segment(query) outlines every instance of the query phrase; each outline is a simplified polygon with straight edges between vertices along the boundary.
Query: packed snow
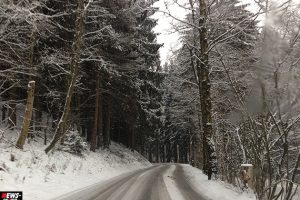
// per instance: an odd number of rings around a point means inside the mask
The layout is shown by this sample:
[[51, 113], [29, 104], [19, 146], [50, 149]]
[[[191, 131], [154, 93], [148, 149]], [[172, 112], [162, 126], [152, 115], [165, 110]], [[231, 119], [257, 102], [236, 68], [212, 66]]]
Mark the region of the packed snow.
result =
[[252, 200], [256, 199], [254, 193], [250, 191], [244, 192], [240, 189], [229, 184], [218, 180], [207, 180], [207, 176], [202, 173], [202, 171], [189, 165], [183, 165], [183, 169], [186, 177], [191, 185], [200, 193], [207, 197], [207, 199], [212, 200], [221, 200], [219, 199], [226, 200]]
[[163, 176], [164, 181], [168, 191], [171, 199], [174, 200], [182, 200], [186, 199], [184, 197], [178, 188], [177, 186], [176, 188], [176, 183], [173, 175], [176, 168], [174, 164], [173, 166], [171, 166], [169, 170], [167, 170], [165, 174]]

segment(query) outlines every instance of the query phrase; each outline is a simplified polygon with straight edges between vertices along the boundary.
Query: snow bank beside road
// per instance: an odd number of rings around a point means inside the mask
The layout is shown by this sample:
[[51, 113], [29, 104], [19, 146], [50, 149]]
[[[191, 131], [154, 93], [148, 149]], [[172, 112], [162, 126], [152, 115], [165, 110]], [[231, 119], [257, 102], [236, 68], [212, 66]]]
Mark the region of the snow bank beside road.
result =
[[219, 199], [226, 200], [254, 200], [256, 199], [254, 194], [250, 192], [249, 193], [240, 191], [236, 188], [229, 184], [216, 180], [207, 180], [207, 176], [202, 173], [202, 171], [189, 165], [182, 165], [184, 172], [185, 175], [189, 182], [194, 188], [196, 190], [200, 193], [204, 195], [210, 200], [221, 200]]
[[26, 144], [24, 152], [13, 147], [8, 147], [7, 143], [0, 143], [0, 187], [1, 191], [9, 190], [12, 191], [23, 191], [23, 195], [25, 200], [29, 199], [33, 200], [38, 199], [48, 200], [71, 191], [111, 178], [120, 174], [134, 170], [151, 166], [149, 162], [139, 154], [135, 152], [134, 153], [120, 145], [113, 142], [109, 150], [98, 150], [98, 152], [85, 152], [82, 157], [76, 156], [66, 152], [60, 151], [56, 151], [47, 156], [44, 152], [45, 146], [35, 143], [31, 145]]

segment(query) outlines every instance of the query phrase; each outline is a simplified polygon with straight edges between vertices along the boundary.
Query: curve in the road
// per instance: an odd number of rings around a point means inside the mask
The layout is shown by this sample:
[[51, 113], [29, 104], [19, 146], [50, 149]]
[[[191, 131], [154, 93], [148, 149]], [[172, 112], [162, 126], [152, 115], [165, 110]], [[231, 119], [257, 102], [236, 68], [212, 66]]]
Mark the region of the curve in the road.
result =
[[[171, 200], [169, 193], [164, 181], [163, 175], [169, 170], [172, 165], [164, 164], [162, 165], [158, 165], [145, 169], [140, 170], [119, 176], [107, 181], [84, 188], [78, 191], [73, 192], [56, 199], [63, 200]], [[174, 178], [176, 186], [175, 186], [183, 196], [185, 200], [204, 200], [204, 198], [191, 186], [186, 178], [185, 178], [182, 167], [179, 165], [175, 165], [176, 167], [172, 178]]]

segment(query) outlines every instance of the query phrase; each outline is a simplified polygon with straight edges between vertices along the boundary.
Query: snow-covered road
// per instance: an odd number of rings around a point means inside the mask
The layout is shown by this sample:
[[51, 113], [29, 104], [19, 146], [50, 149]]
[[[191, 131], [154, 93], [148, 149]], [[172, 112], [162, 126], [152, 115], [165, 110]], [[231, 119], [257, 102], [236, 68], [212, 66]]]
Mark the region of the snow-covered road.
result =
[[189, 182], [185, 176], [183, 171], [183, 167], [181, 165], [161, 164], [163, 165], [158, 165], [145, 169], [138, 170], [133, 172], [124, 174], [104, 182], [87, 187], [70, 193], [55, 199], [64, 200], [172, 200], [207, 200], [200, 194], [199, 194]]

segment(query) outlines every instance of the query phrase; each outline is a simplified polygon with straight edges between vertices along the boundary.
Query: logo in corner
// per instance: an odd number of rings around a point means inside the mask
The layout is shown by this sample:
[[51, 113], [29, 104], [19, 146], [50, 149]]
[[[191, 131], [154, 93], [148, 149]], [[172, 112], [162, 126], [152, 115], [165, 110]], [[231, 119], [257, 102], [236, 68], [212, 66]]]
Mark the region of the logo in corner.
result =
[[1, 196], [0, 200], [23, 200], [23, 196], [22, 192], [18, 191], [17, 192], [15, 191], [6, 191], [4, 192], [0, 191], [0, 198]]

